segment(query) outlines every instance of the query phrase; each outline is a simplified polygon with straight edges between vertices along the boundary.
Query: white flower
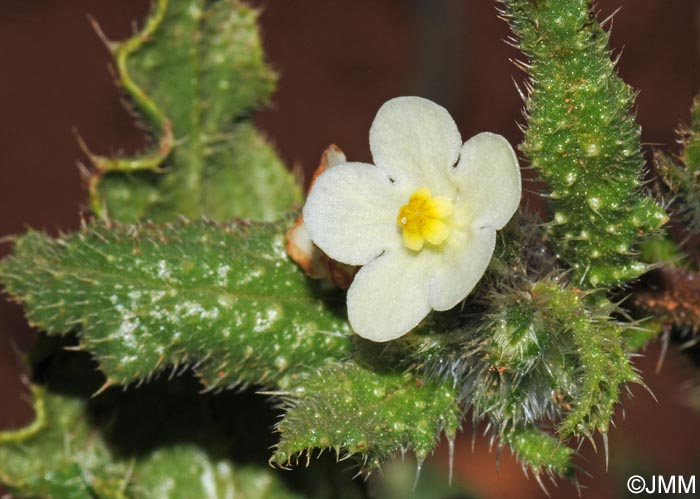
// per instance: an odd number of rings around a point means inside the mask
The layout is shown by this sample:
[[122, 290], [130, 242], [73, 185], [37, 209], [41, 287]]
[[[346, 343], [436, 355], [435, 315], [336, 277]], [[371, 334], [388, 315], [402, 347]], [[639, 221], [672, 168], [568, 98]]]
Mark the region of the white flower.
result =
[[312, 241], [332, 258], [346, 264], [363, 266], [355, 277], [347, 295], [349, 321], [356, 334], [379, 343], [397, 338], [412, 330], [432, 310], [448, 310], [465, 298], [484, 274], [494, 250], [496, 231], [505, 225], [518, 207], [521, 193], [520, 172], [514, 150], [502, 136], [490, 133], [478, 134], [463, 144], [455, 122], [444, 108], [428, 100], [416, 97], [399, 97], [386, 102], [379, 110], [370, 129], [370, 147], [376, 166], [362, 163], [343, 163], [327, 170], [316, 179], [303, 210], [304, 222]]

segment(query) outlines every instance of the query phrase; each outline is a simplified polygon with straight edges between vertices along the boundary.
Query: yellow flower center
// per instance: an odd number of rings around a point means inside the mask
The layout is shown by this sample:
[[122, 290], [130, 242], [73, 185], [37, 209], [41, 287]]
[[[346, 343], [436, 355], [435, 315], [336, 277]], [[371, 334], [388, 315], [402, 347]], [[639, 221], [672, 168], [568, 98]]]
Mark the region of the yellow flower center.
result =
[[402, 228], [403, 236], [403, 241], [406, 247], [414, 251], [420, 251], [423, 247], [426, 240], [433, 245], [438, 245], [444, 242], [449, 234], [449, 228], [445, 220], [452, 212], [452, 205], [449, 199], [444, 196], [433, 197], [429, 188], [421, 188], [413, 193], [409, 199], [408, 203], [400, 208], [397, 219], [398, 225]]

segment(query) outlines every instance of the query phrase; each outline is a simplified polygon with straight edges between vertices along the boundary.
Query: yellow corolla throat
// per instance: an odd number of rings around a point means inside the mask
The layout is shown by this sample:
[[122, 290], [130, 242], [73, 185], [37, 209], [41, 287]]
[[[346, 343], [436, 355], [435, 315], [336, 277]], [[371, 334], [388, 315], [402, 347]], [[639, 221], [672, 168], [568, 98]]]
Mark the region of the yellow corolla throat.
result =
[[433, 245], [440, 245], [447, 239], [450, 229], [445, 219], [452, 214], [453, 209], [450, 200], [444, 196], [433, 197], [429, 188], [421, 188], [413, 193], [410, 197], [408, 203], [400, 208], [397, 219], [397, 223], [402, 229], [403, 241], [406, 247], [414, 251], [419, 251], [423, 248], [425, 241]]

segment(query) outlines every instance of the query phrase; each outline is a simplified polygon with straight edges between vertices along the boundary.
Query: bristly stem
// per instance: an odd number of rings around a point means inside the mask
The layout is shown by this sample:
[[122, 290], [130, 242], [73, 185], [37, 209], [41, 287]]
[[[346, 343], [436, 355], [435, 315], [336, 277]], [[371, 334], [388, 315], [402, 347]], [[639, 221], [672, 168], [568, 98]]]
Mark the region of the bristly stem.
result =
[[648, 267], [636, 257], [637, 244], [660, 227], [667, 220], [664, 210], [641, 191], [644, 160], [640, 148], [640, 128], [634, 120], [633, 109], [635, 92], [618, 77], [608, 47], [608, 34], [597, 21], [592, 2], [588, 0], [504, 0], [506, 17], [528, 59], [527, 129], [521, 149], [548, 183], [548, 195], [553, 216], [549, 229], [558, 257], [572, 267], [574, 280], [583, 287], [592, 288], [616, 286], [642, 274]]

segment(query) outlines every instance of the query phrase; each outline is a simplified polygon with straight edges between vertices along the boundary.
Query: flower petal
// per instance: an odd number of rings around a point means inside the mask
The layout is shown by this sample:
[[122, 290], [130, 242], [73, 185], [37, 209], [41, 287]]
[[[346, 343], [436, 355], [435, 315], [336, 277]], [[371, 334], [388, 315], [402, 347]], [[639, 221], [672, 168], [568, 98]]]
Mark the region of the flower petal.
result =
[[455, 122], [444, 108], [428, 100], [417, 97], [399, 97], [387, 101], [379, 110], [370, 129], [370, 147], [375, 163], [388, 171], [390, 176], [399, 183], [407, 183], [414, 188], [431, 187], [434, 195], [451, 195], [455, 192], [446, 175], [459, 156], [461, 138]]
[[496, 229], [502, 228], [509, 220], [518, 207], [521, 195], [521, 177], [517, 158], [513, 149], [505, 138], [496, 134], [485, 132], [470, 138], [462, 147], [459, 162], [452, 172], [452, 178], [460, 193], [459, 205], [466, 206], [472, 217], [471, 223], [472, 227], [490, 226]]
[[430, 269], [423, 254], [411, 254], [403, 247], [396, 251], [388, 251], [362, 268], [355, 277], [347, 295], [348, 315], [351, 325], [356, 333], [364, 338], [377, 342], [385, 342], [403, 336], [416, 326], [430, 311], [428, 297]]
[[361, 163], [345, 163], [329, 169], [321, 174], [316, 180], [303, 209], [304, 222], [313, 242], [334, 260], [351, 265], [363, 265], [377, 257], [382, 251], [402, 244], [396, 217], [405, 196], [391, 181], [384, 170], [375, 166]]
[[496, 233], [492, 227], [486, 227], [481, 229], [474, 229], [467, 232], [453, 231], [450, 236], [445, 247], [430, 255], [434, 261], [430, 261], [431, 275], [429, 290], [429, 302], [431, 307], [436, 310], [447, 310], [452, 308], [467, 296], [482, 277], [491, 260], [495, 245]]

